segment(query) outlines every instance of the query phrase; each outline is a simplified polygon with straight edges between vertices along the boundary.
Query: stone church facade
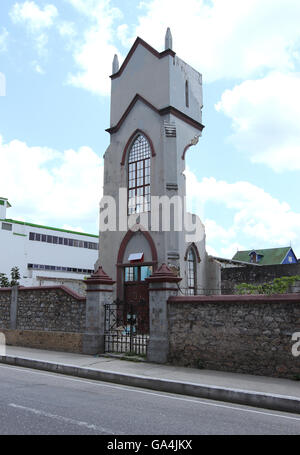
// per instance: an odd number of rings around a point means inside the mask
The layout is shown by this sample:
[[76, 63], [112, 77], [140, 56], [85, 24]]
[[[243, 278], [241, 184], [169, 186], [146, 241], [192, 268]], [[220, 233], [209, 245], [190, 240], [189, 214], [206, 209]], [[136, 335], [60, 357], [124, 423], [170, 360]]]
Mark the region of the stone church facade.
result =
[[[187, 213], [185, 205], [186, 185], [184, 172], [186, 155], [190, 147], [197, 144], [204, 127], [202, 123], [202, 75], [180, 59], [173, 50], [171, 33], [168, 28], [165, 41], [165, 50], [159, 53], [141, 38], [137, 38], [120, 68], [116, 55], [113, 62], [113, 73], [111, 77], [111, 106], [110, 127], [106, 130], [110, 135], [110, 144], [104, 155], [104, 195], [100, 210], [100, 242], [98, 266], [102, 266], [105, 271], [116, 283], [114, 296], [122, 300], [140, 301], [148, 299], [148, 285], [146, 279], [164, 263], [182, 280], [179, 285], [183, 294], [190, 295], [206, 293], [218, 293], [220, 286], [220, 267], [207, 254], [205, 246], [205, 229], [198, 216]], [[107, 220], [111, 217], [108, 201], [115, 201], [111, 205], [117, 217], [108, 228]]]

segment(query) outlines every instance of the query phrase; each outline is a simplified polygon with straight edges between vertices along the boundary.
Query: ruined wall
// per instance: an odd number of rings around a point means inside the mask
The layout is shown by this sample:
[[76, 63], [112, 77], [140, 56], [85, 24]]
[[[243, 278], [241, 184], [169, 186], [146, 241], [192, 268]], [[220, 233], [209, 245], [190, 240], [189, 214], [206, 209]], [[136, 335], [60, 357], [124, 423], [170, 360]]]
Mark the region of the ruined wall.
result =
[[260, 284], [273, 281], [275, 278], [279, 278], [285, 276], [291, 276], [300, 275], [300, 264], [284, 264], [280, 265], [256, 266], [238, 267], [222, 268], [221, 273], [221, 282], [222, 294], [234, 294], [234, 289], [236, 284], [246, 283], [251, 284]]

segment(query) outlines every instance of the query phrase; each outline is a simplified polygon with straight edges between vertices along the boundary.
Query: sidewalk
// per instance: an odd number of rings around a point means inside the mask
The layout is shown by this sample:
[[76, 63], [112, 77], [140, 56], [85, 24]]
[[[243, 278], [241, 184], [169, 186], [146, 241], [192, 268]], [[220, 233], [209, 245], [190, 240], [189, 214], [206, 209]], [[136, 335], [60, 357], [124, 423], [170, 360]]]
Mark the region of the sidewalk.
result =
[[291, 412], [300, 414], [300, 382], [287, 379], [282, 379], [223, 372], [162, 365], [144, 362], [137, 362], [104, 356], [100, 357], [61, 352], [49, 351], [27, 348], [6, 346], [6, 356], [0, 356], [0, 363], [31, 368], [85, 378], [150, 389], [162, 392], [175, 393], [252, 406], [280, 411]]

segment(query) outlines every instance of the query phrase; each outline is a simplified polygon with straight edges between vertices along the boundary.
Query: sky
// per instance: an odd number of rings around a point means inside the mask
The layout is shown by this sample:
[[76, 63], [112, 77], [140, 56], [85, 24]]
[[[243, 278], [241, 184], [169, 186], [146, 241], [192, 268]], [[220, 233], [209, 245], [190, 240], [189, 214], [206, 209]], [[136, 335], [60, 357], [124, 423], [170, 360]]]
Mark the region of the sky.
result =
[[203, 75], [203, 122], [205, 128], [197, 146], [189, 149], [186, 160], [187, 195], [191, 206], [205, 223], [208, 254], [230, 258], [239, 250], [292, 246], [296, 255], [300, 258], [300, 207], [299, 203], [300, 147], [300, 0], [141, 0], [0, 0], [0, 157], [1, 161], [0, 196], [8, 198], [12, 206], [7, 213], [7, 217], [34, 223], [97, 234], [103, 179], [103, 155], [111, 139], [105, 129], [109, 127], [110, 105], [110, 77], [114, 54], [118, 55], [121, 64], [138, 35], [160, 52], [164, 49], [165, 31], [170, 26], [173, 37], [173, 51]]

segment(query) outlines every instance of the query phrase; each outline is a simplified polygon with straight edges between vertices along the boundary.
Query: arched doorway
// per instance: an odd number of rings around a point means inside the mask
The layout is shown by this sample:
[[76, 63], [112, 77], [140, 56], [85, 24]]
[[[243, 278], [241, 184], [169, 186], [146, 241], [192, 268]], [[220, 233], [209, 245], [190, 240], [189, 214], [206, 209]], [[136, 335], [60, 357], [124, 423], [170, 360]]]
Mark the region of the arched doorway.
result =
[[117, 296], [119, 300], [123, 301], [133, 309], [137, 317], [137, 325], [142, 333], [149, 333], [149, 297], [148, 284], [146, 280], [155, 270], [157, 266], [157, 253], [155, 245], [149, 232], [143, 230], [140, 228], [135, 231], [128, 231], [122, 242], [119, 250], [117, 268]]

